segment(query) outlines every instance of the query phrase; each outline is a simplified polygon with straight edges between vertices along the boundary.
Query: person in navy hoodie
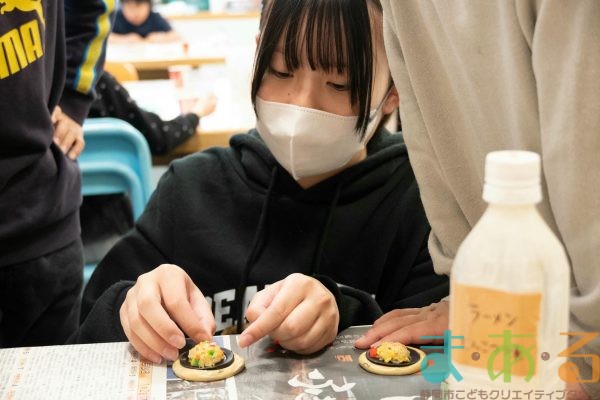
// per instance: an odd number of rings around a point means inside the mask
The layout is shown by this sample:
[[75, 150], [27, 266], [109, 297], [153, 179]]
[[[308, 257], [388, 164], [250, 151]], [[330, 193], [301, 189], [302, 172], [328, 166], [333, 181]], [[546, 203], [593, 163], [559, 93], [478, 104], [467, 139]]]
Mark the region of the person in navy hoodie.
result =
[[94, 96], [93, 89], [104, 60], [105, 40], [109, 30], [115, 0], [33, 0], [27, 1], [3, 0], [0, 9], [0, 40], [3, 49], [0, 53], [0, 347], [63, 344], [78, 326], [83, 265], [78, 211], [81, 201], [80, 173], [75, 159], [83, 148], [82, 122], [87, 115]]

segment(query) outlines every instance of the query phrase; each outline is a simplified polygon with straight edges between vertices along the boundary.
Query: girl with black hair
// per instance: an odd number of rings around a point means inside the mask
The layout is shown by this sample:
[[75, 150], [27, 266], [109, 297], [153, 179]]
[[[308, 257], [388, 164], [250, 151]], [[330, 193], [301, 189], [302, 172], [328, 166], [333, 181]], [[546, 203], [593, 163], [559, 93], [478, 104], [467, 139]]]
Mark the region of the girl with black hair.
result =
[[213, 148], [173, 162], [133, 230], [121, 240], [98, 266], [84, 294], [83, 316], [88, 314], [75, 340], [79, 342], [123, 340], [127, 338], [139, 352], [150, 360], [175, 359], [187, 335], [198, 342], [234, 324], [241, 332], [245, 316], [250, 323], [239, 338], [240, 346], [246, 346], [268, 334], [286, 348], [306, 355], [321, 349], [333, 340], [339, 331], [351, 325], [371, 323], [385, 310], [428, 305], [448, 295], [448, 280], [434, 273], [427, 247], [429, 229], [401, 134], [391, 134], [381, 127], [381, 120], [398, 106], [398, 94], [392, 86], [383, 44], [381, 8], [377, 0], [273, 0], [263, 11], [251, 94], [257, 116], [257, 129], [232, 138], [230, 148]]

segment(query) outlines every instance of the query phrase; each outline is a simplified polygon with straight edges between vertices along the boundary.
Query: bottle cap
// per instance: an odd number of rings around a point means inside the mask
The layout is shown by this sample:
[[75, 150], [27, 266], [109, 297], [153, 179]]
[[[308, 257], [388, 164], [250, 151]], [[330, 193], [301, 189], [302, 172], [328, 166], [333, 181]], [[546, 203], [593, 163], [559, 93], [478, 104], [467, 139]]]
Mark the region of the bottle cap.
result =
[[532, 204], [539, 203], [542, 199], [542, 195], [540, 179], [541, 173], [541, 165], [540, 156], [536, 153], [528, 151], [498, 151], [489, 153], [486, 157], [485, 172], [485, 180], [483, 194], [483, 199], [490, 203], [508, 204], [509, 205]]

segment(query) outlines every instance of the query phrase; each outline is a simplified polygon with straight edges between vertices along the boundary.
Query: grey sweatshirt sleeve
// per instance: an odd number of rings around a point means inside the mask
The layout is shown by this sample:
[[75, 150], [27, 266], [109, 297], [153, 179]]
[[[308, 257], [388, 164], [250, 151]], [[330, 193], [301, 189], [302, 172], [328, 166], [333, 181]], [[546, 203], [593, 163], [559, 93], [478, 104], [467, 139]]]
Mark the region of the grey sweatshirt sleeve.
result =
[[[481, 199], [484, 158], [488, 151], [512, 148], [532, 150], [542, 155], [544, 173], [544, 200], [538, 208], [546, 221], [563, 242], [572, 265], [571, 331], [600, 332], [600, 148], [600, 10], [600, 2], [596, 0], [522, 0], [483, 2], [406, 1], [382, 0], [386, 48], [393, 77], [401, 98], [400, 110], [410, 157], [420, 189], [427, 216], [432, 226], [429, 249], [437, 272], [449, 274], [457, 248], [486, 208]], [[600, 339], [596, 338], [577, 351], [591, 357], [575, 357], [581, 380], [594, 380], [592, 364], [600, 354]], [[600, 398], [600, 381], [583, 384], [592, 398]]]
[[[449, 275], [454, 257], [460, 244], [471, 228], [469, 218], [464, 214], [460, 203], [461, 199], [457, 198], [444, 171], [444, 167], [438, 155], [444, 156], [436, 147], [435, 137], [431, 134], [439, 129], [446, 135], [450, 132], [450, 120], [457, 114], [450, 110], [419, 103], [416, 97], [429, 94], [423, 92], [423, 88], [436, 87], [436, 93], [453, 90], [447, 82], [436, 77], [436, 72], [426, 70], [424, 64], [428, 58], [425, 54], [429, 52], [435, 53], [436, 49], [429, 42], [413, 43], [413, 38], [408, 35], [418, 30], [419, 3], [411, 2], [401, 3], [390, 0], [381, 2], [384, 8], [384, 36], [386, 49], [394, 82], [401, 96], [400, 114], [405, 129], [403, 133], [409, 152], [410, 161], [418, 183], [426, 215], [431, 227], [428, 246], [435, 270], [438, 274]], [[474, 171], [460, 158], [464, 156], [459, 139], [442, 143], [454, 167], [464, 166], [457, 178], [463, 183], [473, 178]], [[417, 47], [424, 55], [417, 62], [415, 66], [405, 61], [402, 47], [413, 46], [409, 51]], [[480, 201], [470, 205], [481, 214], [486, 206]], [[416, 66], [419, 71], [412, 71]], [[480, 198], [481, 191], [476, 195]]]
[[[559, 232], [572, 264], [571, 330], [575, 332], [596, 332], [600, 330], [600, 2], [596, 0], [579, 0], [574, 2], [544, 1], [539, 6], [532, 43], [532, 65], [536, 78], [539, 103], [542, 157], [548, 189], [548, 196]], [[572, 359], [579, 365], [581, 379], [589, 379], [593, 376], [592, 357]], [[600, 339], [596, 338], [582, 348], [581, 353], [600, 355]], [[593, 398], [600, 398], [600, 382], [594, 382], [584, 387]]]

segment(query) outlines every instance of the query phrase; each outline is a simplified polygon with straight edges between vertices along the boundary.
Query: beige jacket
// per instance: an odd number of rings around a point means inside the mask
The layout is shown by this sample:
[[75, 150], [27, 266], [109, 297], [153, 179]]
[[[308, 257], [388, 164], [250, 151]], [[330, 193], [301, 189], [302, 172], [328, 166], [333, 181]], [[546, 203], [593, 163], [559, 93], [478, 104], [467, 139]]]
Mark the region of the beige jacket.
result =
[[[432, 230], [429, 245], [436, 269], [439, 273], [450, 273], [452, 261], [461, 242], [481, 216], [486, 206], [481, 198], [486, 152], [505, 149], [525, 149], [540, 153], [543, 161], [545, 199], [539, 208], [546, 221], [563, 241], [572, 264], [573, 288], [571, 302], [572, 331], [600, 331], [600, 0], [382, 0], [387, 50], [393, 77], [399, 90], [404, 134]], [[584, 379], [592, 376], [589, 357], [578, 366]], [[600, 354], [600, 337], [580, 352]], [[600, 382], [585, 387], [592, 394], [600, 396]]]

